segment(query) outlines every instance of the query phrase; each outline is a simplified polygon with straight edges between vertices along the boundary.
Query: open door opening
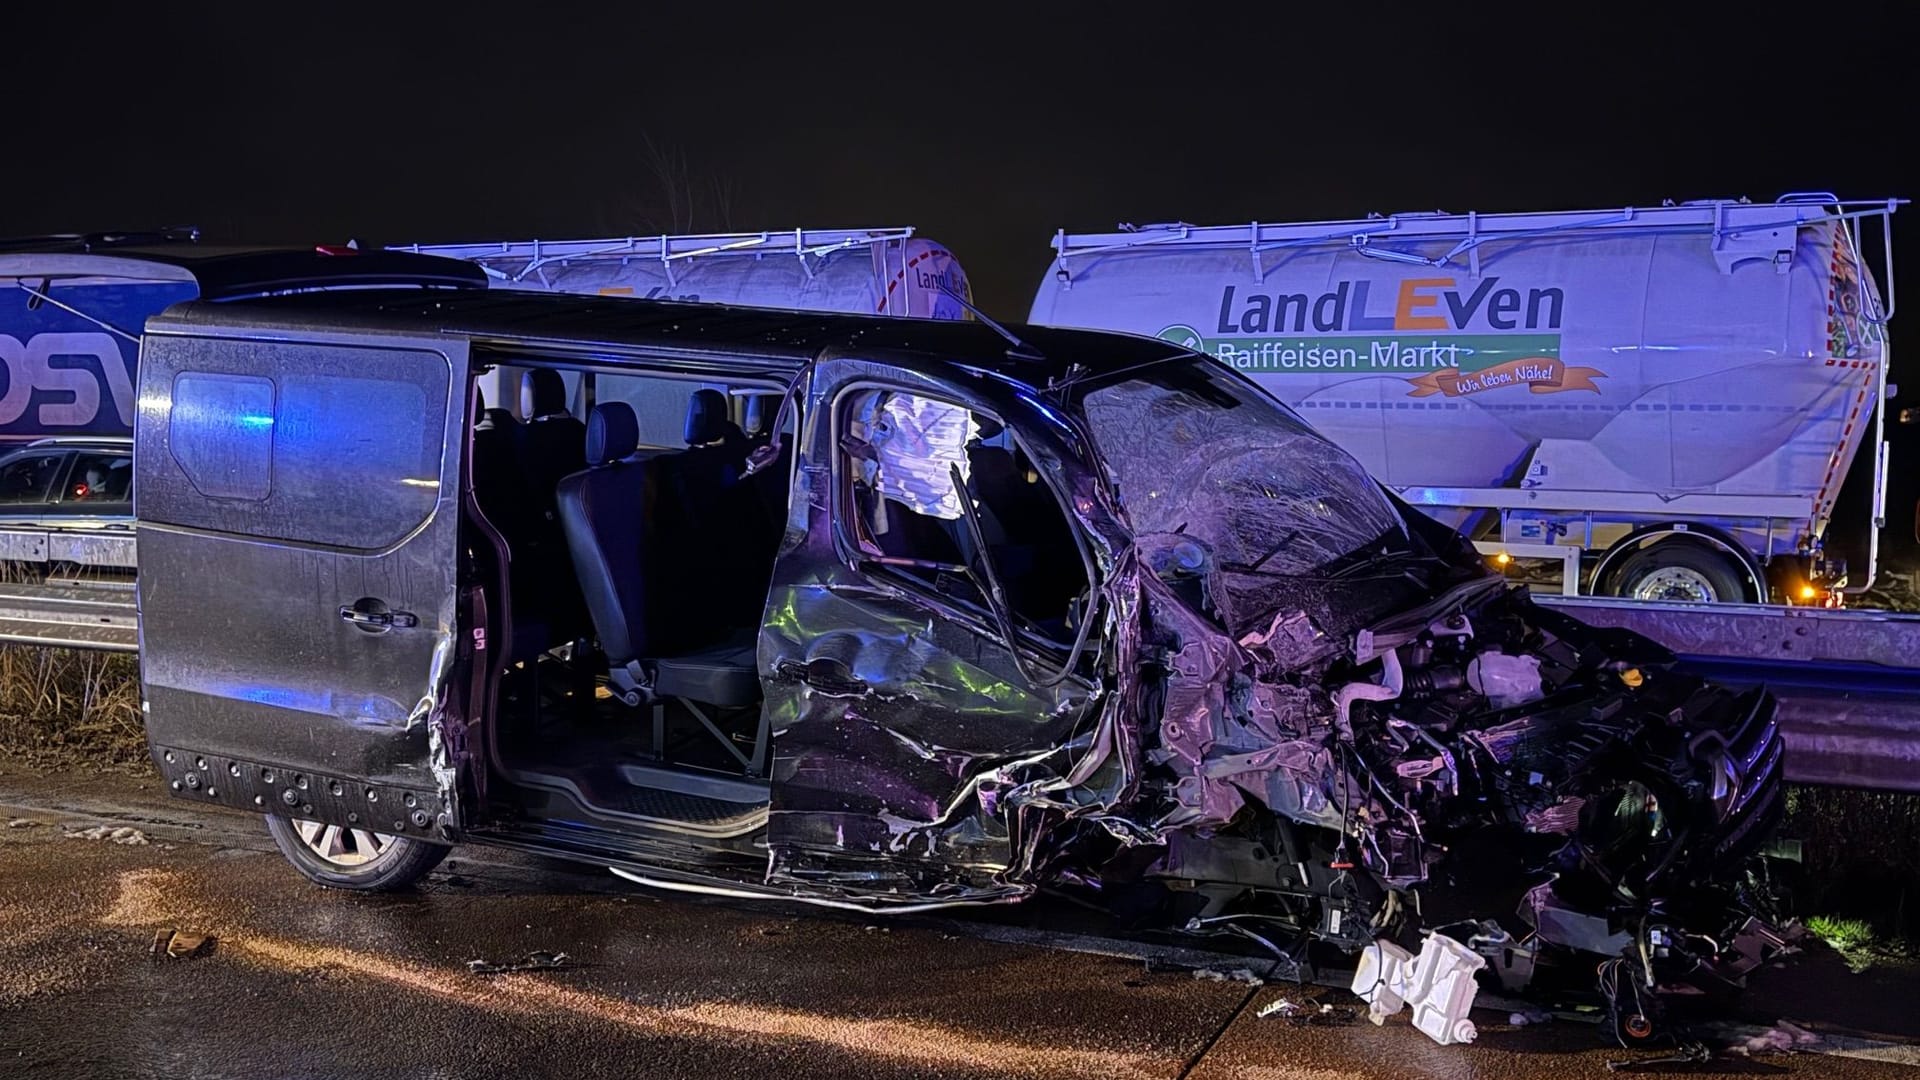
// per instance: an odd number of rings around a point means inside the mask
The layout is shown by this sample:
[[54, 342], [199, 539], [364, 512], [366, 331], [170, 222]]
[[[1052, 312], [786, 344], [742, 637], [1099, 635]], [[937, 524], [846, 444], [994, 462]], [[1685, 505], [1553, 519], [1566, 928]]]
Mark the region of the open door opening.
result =
[[776, 462], [748, 475], [747, 456], [769, 443], [782, 386], [772, 381], [717, 381], [710, 375], [558, 367], [518, 354], [485, 359], [521, 370], [518, 409], [476, 400], [471, 436], [468, 548], [481, 628], [493, 646], [485, 695], [493, 702], [487, 739], [494, 784], [488, 803], [496, 826], [608, 851], [659, 838], [747, 857], [766, 820], [771, 749], [755, 653], [775, 556], [786, 518], [791, 438]]

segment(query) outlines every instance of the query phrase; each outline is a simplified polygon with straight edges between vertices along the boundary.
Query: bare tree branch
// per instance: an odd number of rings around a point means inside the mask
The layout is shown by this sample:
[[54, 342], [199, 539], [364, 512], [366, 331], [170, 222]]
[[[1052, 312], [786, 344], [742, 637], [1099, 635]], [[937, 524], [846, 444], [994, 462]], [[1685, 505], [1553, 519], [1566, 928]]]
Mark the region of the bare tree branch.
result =
[[733, 180], [695, 169], [685, 152], [642, 134], [639, 147], [647, 180], [646, 191], [629, 193], [623, 200], [629, 231], [657, 233], [688, 233], [731, 229], [736, 192]]

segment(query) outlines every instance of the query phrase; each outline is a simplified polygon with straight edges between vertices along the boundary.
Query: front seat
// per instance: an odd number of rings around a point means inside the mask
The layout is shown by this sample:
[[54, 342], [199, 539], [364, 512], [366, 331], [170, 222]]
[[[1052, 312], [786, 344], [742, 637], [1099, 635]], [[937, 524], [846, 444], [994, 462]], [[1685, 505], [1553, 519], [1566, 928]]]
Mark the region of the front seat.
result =
[[709, 387], [697, 390], [690, 399], [683, 432], [685, 442], [691, 448], [712, 451], [717, 458], [742, 467], [752, 448], [750, 440], [730, 418], [727, 395], [718, 390]]
[[587, 424], [586, 469], [562, 479], [557, 488], [559, 514], [581, 590], [609, 667], [609, 679], [628, 705], [659, 698], [675, 698], [724, 707], [750, 706], [760, 698], [753, 643], [732, 643], [673, 658], [657, 654], [670, 648], [671, 626], [687, 613], [661, 601], [678, 585], [685, 586], [686, 569], [665, 554], [679, 547], [666, 535], [680, 518], [664, 485], [661, 452], [638, 453], [639, 422], [631, 406], [622, 401], [596, 405]]
[[672, 455], [664, 464], [672, 483], [673, 498], [688, 527], [680, 534], [690, 542], [679, 554], [687, 573], [699, 580], [706, 597], [689, 605], [702, 614], [688, 625], [691, 632], [713, 639], [741, 627], [758, 625], [766, 603], [768, 580], [761, 568], [770, 569], [771, 545], [764, 542], [770, 528], [758, 485], [743, 484], [752, 443], [728, 415], [728, 397], [717, 389], [701, 388], [690, 399], [683, 432], [687, 449]]

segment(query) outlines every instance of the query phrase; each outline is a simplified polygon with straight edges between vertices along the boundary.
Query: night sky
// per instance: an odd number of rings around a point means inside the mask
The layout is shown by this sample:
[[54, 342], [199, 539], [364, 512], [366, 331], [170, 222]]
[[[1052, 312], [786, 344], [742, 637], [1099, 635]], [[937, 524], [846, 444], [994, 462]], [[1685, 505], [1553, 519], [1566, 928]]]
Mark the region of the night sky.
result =
[[[0, 19], [9, 102], [0, 235], [197, 223], [214, 240], [374, 243], [622, 235], [644, 231], [912, 225], [954, 250], [988, 312], [1023, 318], [1056, 229], [1107, 230], [1119, 222], [1301, 220], [1412, 210], [1516, 210], [1611, 206], [1816, 189], [1862, 199], [1916, 194], [1911, 132], [1917, 57], [1895, 4], [1811, 7], [1789, 19], [1757, 4], [1681, 16], [1682, 7], [1442, 4], [1080, 5], [828, 5], [469, 3], [436, 7], [393, 0], [379, 5], [13, 3]], [[1920, 207], [1898, 214], [1903, 245], [1920, 239]], [[667, 199], [661, 165], [686, 197]]]

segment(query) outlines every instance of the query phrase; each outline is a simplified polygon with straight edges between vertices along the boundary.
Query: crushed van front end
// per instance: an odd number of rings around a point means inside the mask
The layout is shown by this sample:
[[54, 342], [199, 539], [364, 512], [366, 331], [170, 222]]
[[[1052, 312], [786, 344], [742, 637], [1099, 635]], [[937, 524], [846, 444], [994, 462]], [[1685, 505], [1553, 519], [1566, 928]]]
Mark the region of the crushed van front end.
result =
[[1634, 1017], [1655, 1008], [1639, 998], [1680, 984], [1737, 983], [1786, 944], [1764, 919], [1771, 905], [1760, 852], [1783, 814], [1782, 740], [1767, 691], [1736, 692], [1683, 672], [1667, 649], [1632, 632], [1594, 628], [1540, 606], [1487, 570], [1463, 539], [1395, 502], [1344, 453], [1228, 376], [1213, 376], [1173, 363], [1086, 391], [1080, 401], [1130, 542], [1108, 582], [1112, 609], [1137, 611], [1121, 694], [1141, 743], [1140, 783], [1126, 814], [1135, 831], [1097, 855], [1100, 888], [1116, 894], [1158, 893], [1163, 921], [1204, 932], [1259, 932], [1262, 942], [1322, 942], [1357, 956], [1381, 941], [1418, 953], [1421, 932], [1440, 933], [1477, 955], [1508, 990], [1570, 977], [1600, 987]]
[[[1237, 637], [1187, 605], [1163, 577], [1142, 572], [1145, 773], [1135, 819], [1152, 833], [1154, 856], [1115, 855], [1113, 887], [1164, 887], [1174, 921], [1195, 929], [1260, 928], [1269, 940], [1320, 941], [1356, 955], [1381, 939], [1417, 948], [1421, 930], [1437, 931], [1480, 953], [1505, 989], [1522, 990], [1545, 972], [1591, 986], [1596, 963], [1612, 996], [1707, 983], [1736, 984], [1786, 943], [1765, 920], [1769, 899], [1757, 854], [1783, 815], [1782, 741], [1766, 691], [1733, 692], [1676, 670], [1671, 654], [1638, 634], [1586, 627], [1494, 582], [1478, 583], [1344, 640], [1322, 633], [1304, 612], [1283, 610]], [[1655, 1008], [1635, 997], [1621, 1007], [1643, 1016]]]

